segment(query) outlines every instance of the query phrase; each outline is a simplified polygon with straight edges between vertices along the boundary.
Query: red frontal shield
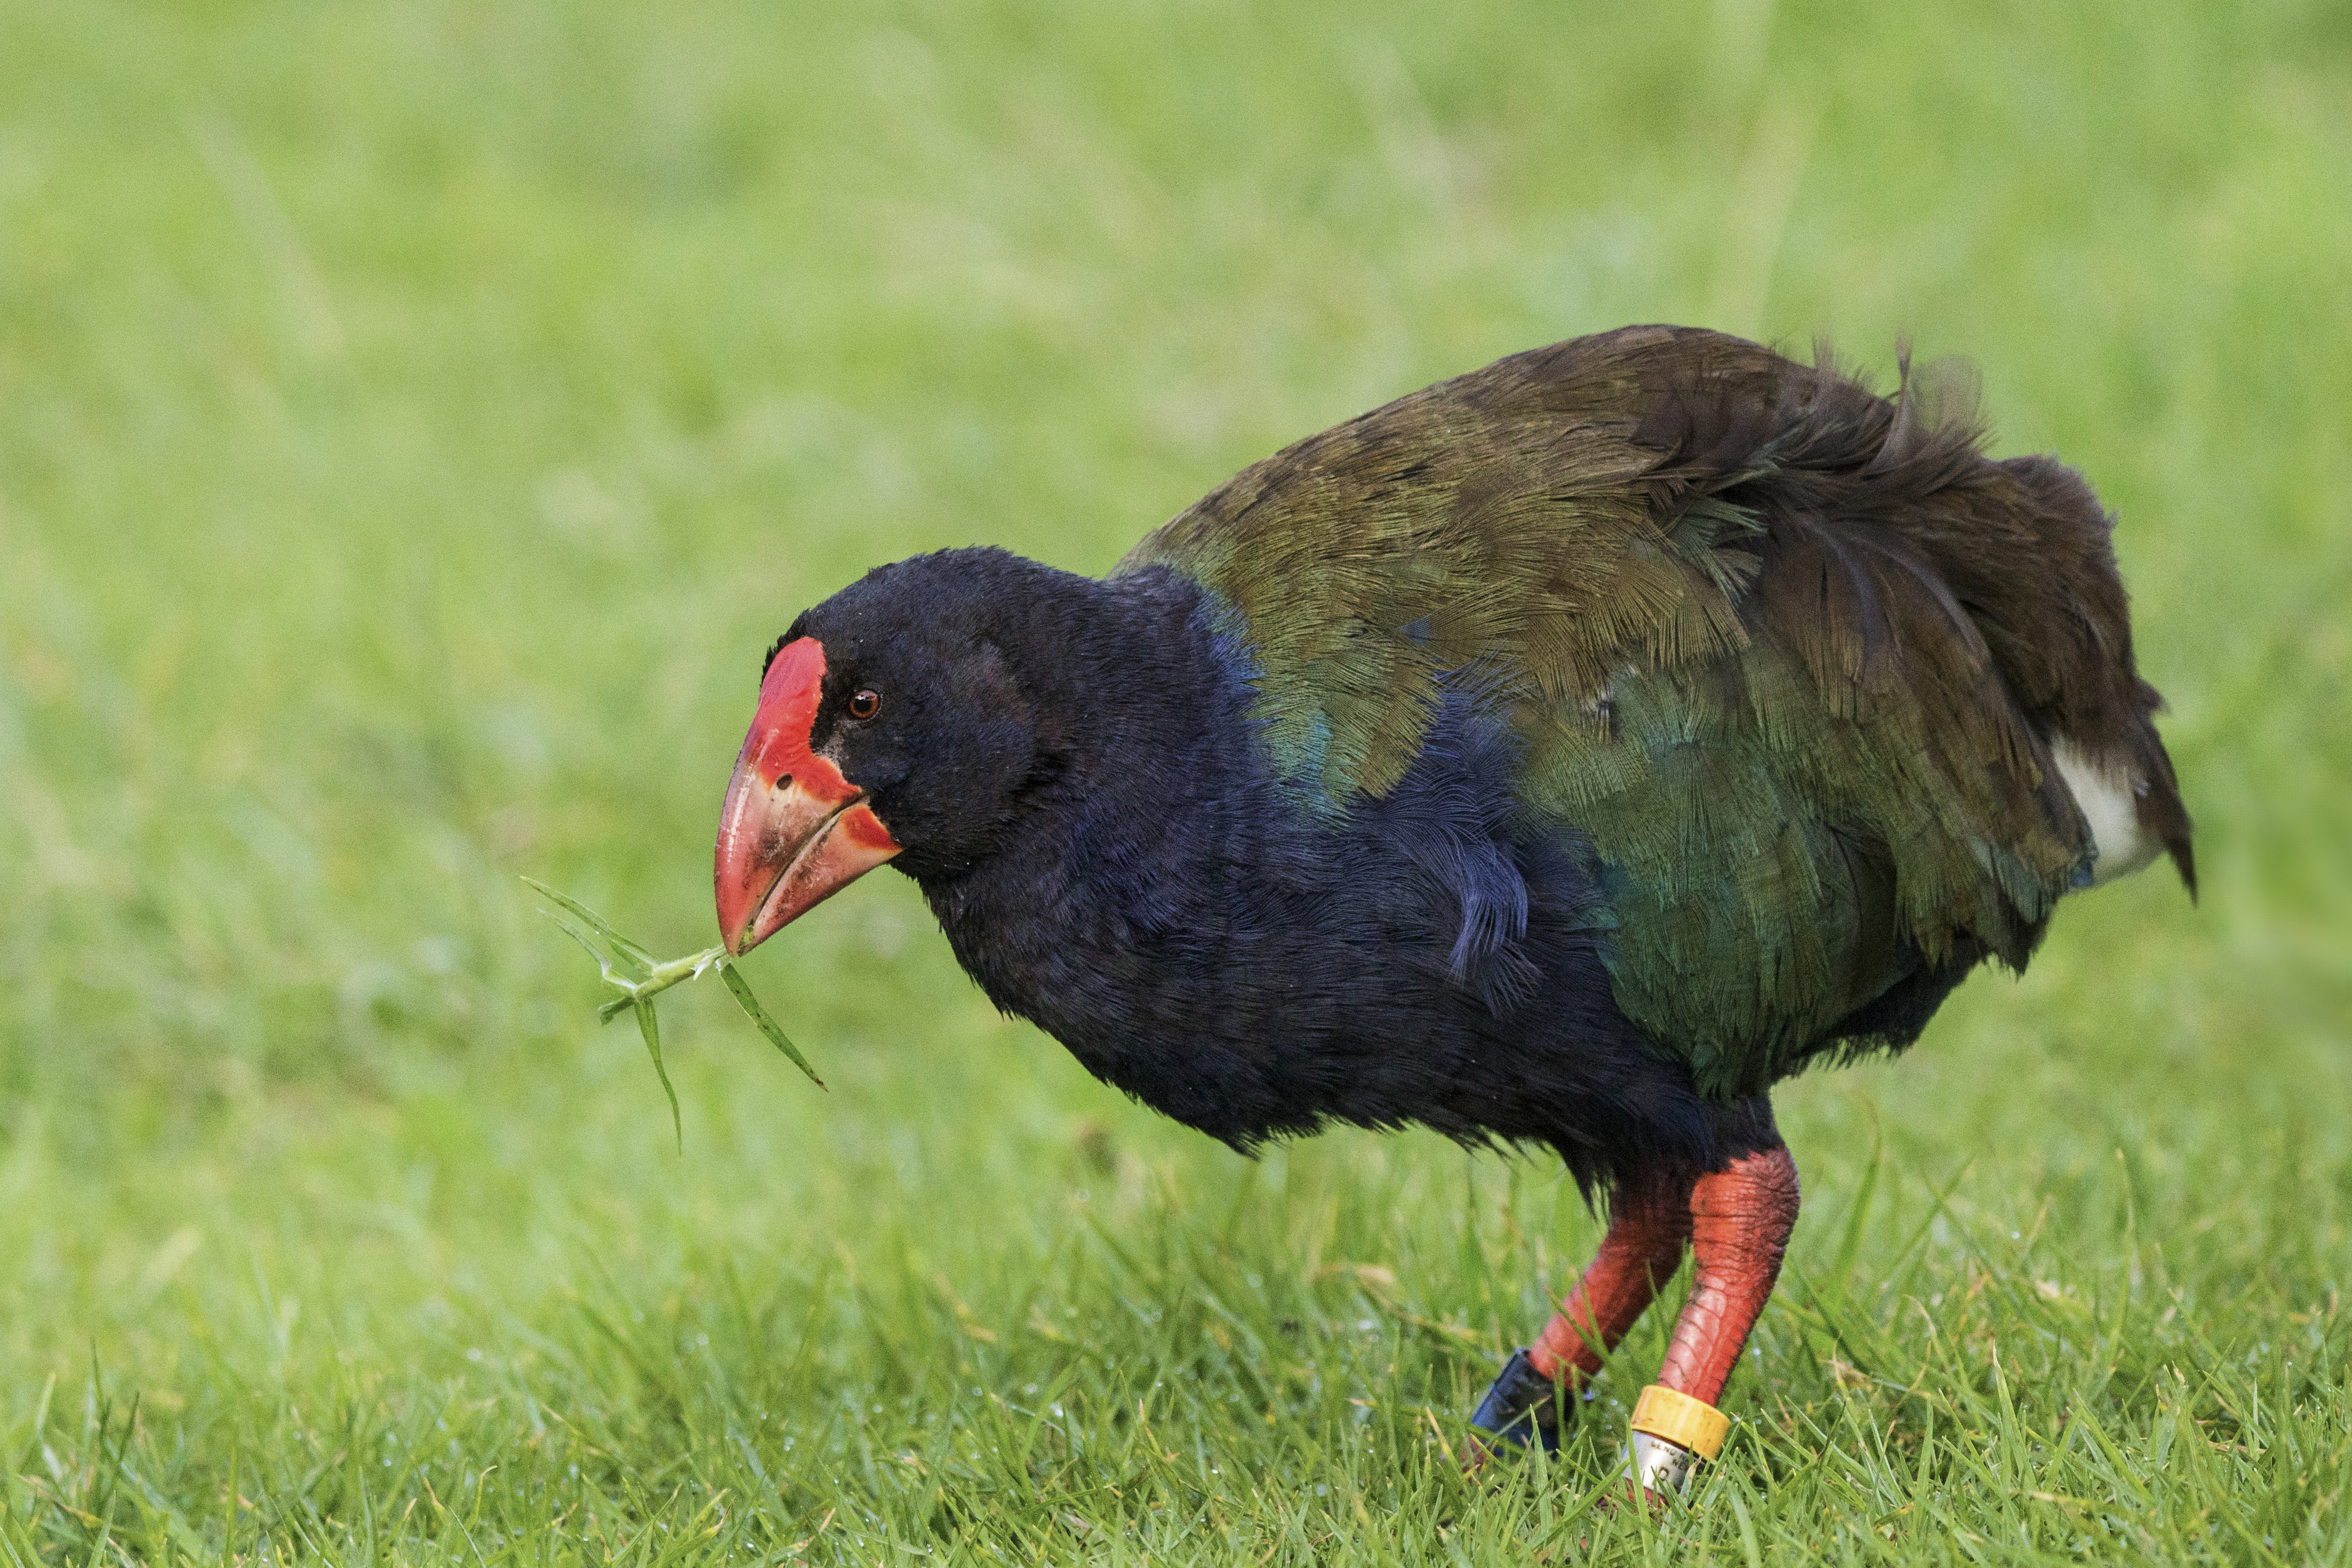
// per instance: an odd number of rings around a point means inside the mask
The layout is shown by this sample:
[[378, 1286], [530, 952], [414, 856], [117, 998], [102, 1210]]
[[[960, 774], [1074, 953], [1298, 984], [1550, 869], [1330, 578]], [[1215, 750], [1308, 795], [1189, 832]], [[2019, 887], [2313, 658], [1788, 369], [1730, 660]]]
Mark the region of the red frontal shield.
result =
[[730, 953], [740, 955], [855, 878], [893, 858], [901, 849], [837, 765], [810, 749], [811, 732], [822, 696], [825, 664], [823, 647], [814, 638], [802, 637], [778, 652], [763, 681], [759, 705], [722, 806], [714, 859], [714, 893], [722, 939]]

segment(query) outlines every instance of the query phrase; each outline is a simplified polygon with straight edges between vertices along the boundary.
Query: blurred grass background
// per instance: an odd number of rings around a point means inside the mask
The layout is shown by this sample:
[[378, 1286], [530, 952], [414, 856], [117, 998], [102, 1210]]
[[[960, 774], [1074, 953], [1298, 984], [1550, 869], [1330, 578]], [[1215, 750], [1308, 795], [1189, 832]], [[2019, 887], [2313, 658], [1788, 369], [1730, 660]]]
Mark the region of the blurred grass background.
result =
[[[135, 4], [0, 0], [0, 1550], [11, 1562], [315, 1555], [414, 1560], [1327, 1559], [1508, 1561], [1586, 1542], [1603, 1559], [2336, 1561], [2352, 1549], [2344, 1281], [2352, 1221], [2352, 13], [2336, 5], [1839, 7], [1748, 0], [1652, 7], [1293, 4]], [[1999, 452], [2058, 451], [2115, 508], [2141, 647], [2199, 828], [2202, 907], [2155, 873], [2068, 907], [2028, 978], [1972, 981], [1906, 1060], [1794, 1082], [1780, 1097], [1811, 1197], [1790, 1279], [1728, 1402], [1743, 1424], [1700, 1509], [1659, 1525], [1586, 1510], [1664, 1331], [1635, 1338], [1564, 1461], [1464, 1490], [1443, 1450], [1503, 1351], [1536, 1326], [1599, 1232], [1545, 1160], [1475, 1159], [1428, 1137], [1328, 1136], [1250, 1163], [1127, 1103], [967, 986], [904, 879], [872, 877], [747, 966], [833, 1088], [821, 1097], [710, 995], [667, 1003], [685, 1156], [633, 1035], [593, 1029], [591, 978], [515, 880], [541, 874], [666, 953], [709, 940], [708, 843], [766, 645], [795, 612], [875, 562], [980, 541], [1090, 570], [1247, 460], [1426, 382], [1548, 340], [1647, 319], [1702, 323], [1806, 347], [1818, 331], [1890, 381], [1897, 336], [1981, 364]]]

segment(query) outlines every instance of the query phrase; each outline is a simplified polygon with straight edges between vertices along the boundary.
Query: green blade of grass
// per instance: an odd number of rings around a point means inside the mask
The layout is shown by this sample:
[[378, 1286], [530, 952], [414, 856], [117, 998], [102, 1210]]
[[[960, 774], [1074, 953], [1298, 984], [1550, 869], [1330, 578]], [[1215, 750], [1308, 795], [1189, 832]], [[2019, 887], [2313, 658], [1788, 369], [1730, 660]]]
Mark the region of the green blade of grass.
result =
[[803, 1071], [821, 1090], [824, 1082], [781, 1029], [765, 1012], [745, 980], [730, 962], [721, 959], [718, 965], [721, 977], [747, 1016], [783, 1054]]
[[674, 1131], [680, 1155], [683, 1151], [682, 1117], [678, 1100], [664, 1064], [655, 1009], [650, 999], [640, 997], [634, 1005], [642, 1035], [658, 1079], [672, 1110]]
[[621, 1011], [667, 988], [697, 977], [709, 970], [723, 954], [723, 948], [714, 946], [699, 953], [657, 964], [647, 978], [633, 982], [614, 977], [607, 971], [607, 979], [624, 993], [600, 1005], [597, 1010], [600, 1022], [608, 1022]]
[[538, 880], [526, 876], [520, 879], [532, 889], [583, 922], [611, 946], [620, 967], [633, 979], [642, 981], [650, 977], [657, 963], [649, 951], [618, 933], [600, 915]]
[[1872, 1118], [1872, 1147], [1870, 1159], [1858, 1184], [1832, 1262], [1829, 1277], [1842, 1289], [1847, 1287], [1864, 1242], [1868, 1214], [1882, 1166], [1882, 1145], [1874, 1113]]
[[540, 910], [541, 914], [565, 933], [594, 960], [605, 983], [619, 988], [624, 994], [600, 1009], [600, 1016], [609, 1017], [609, 1009], [616, 1005], [625, 1006], [636, 993], [639, 983], [615, 972], [613, 965], [595, 946], [590, 936], [567, 917], [554, 911]]
[[[525, 883], [559, 907], [540, 911], [596, 961], [603, 977], [623, 993], [597, 1008], [599, 1022], [609, 1022], [624, 1009], [634, 1011], [673, 1114], [673, 1122], [682, 1154], [682, 1117], [677, 1095], [665, 1070], [652, 998], [663, 990], [694, 978], [716, 967], [748, 1019], [821, 1090], [824, 1082], [778, 1025], [768, 1016], [745, 981], [726, 959], [724, 947], [715, 946], [669, 961], [655, 960], [647, 950], [622, 936], [596, 912], [535, 879], [523, 877]], [[597, 947], [598, 936], [614, 949], [615, 959], [609, 962]], [[615, 961], [624, 972], [615, 974]]]

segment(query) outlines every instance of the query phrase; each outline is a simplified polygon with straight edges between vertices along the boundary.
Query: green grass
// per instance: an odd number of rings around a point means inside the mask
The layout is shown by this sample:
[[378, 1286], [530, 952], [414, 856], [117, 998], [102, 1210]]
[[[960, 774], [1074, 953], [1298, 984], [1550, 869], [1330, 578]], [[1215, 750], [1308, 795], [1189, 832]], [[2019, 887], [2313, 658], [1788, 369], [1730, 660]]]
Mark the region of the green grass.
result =
[[[514, 5], [0, 0], [0, 1561], [1252, 1562], [2343, 1562], [2352, 1547], [2352, 24], [2341, 5], [1840, 7], [1147, 4]], [[1549, 1162], [1472, 1157], [1427, 1136], [1330, 1135], [1247, 1162], [1119, 1099], [964, 982], [903, 878], [873, 876], [746, 963], [765, 1001], [831, 1085], [818, 1092], [705, 985], [664, 1000], [684, 1153], [633, 1030], [593, 1028], [594, 980], [517, 879], [544, 876], [667, 953], [709, 941], [708, 846], [765, 645], [795, 612], [875, 561], [981, 539], [1091, 570], [1247, 459], [1424, 382], [1557, 337], [1658, 318], [1839, 345], [1886, 375], [1898, 335], [1980, 361], [2002, 451], [2056, 449], [2116, 507], [2142, 648], [2200, 829], [2201, 908], [2154, 873], [2068, 907], [2028, 978], [1973, 980], [1906, 1060], [1794, 1082], [1779, 1098], [1810, 1197], [1786, 1281], [1727, 1398], [1736, 1434], [1693, 1506], [1657, 1522], [1593, 1508], [1664, 1319], [1630, 1341], [1564, 1456], [1464, 1485], [1447, 1448], [1501, 1354], [1538, 1325], [1599, 1234]]]

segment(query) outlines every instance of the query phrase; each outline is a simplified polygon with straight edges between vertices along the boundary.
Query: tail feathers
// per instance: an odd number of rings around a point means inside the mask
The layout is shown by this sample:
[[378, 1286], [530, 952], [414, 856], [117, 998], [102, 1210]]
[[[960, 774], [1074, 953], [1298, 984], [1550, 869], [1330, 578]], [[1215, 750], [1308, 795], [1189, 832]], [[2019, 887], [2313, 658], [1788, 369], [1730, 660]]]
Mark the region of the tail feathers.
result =
[[2193, 897], [2195, 889], [2187, 817], [2172, 783], [2168, 763], [2149, 726], [2138, 724], [2129, 749], [2091, 749], [2064, 736], [2051, 737], [2049, 751], [2053, 768], [2078, 810], [2090, 852], [2074, 885], [2099, 885], [2141, 870], [2164, 853], [2170, 853]]
[[[2077, 777], [2084, 758], [2091, 762], [2093, 795], [2109, 779], [2119, 792], [2093, 877], [2101, 883], [2168, 854], [2192, 900], [2197, 891], [2190, 823], [2173, 768], [2153, 723], [2163, 699], [2135, 668], [2128, 605], [2110, 542], [2115, 522], [2080, 476], [2052, 456], [2027, 456], [1992, 464], [1950, 487], [1939, 528], [1920, 541], [1974, 618], [2027, 722], [2051, 740], [2053, 756], [2074, 749], [2076, 767], [2057, 760], [2087, 821], [2099, 815]], [[1973, 382], [1963, 364], [1939, 361], [1906, 374], [1887, 445], [1916, 462], [1938, 444], [1974, 447], [1983, 437], [1973, 402]]]
[[1803, 368], [1733, 340], [1692, 337], [1654, 389], [1635, 444], [1664, 455], [1646, 476], [1653, 515], [1676, 545], [1701, 545], [1730, 563], [1713, 574], [1746, 588], [1748, 627], [1794, 651], [1827, 698], [1937, 752], [1969, 819], [1967, 837], [2027, 855], [2018, 875], [2042, 883], [2043, 896], [2025, 896], [2009, 932], [1978, 931], [1994, 950], [2021, 962], [2071, 872], [2104, 883], [2168, 852], [2194, 894], [2189, 820], [2152, 719], [2162, 701], [2137, 672], [2126, 596], [2111, 544], [2114, 521], [2083, 477], [2052, 455], [1986, 460], [1977, 372], [1965, 360], [1913, 362], [1906, 346], [1895, 395], [1880, 399], [1820, 345], [1815, 368]]
[[2134, 808], [2138, 830], [2162, 847], [2173, 862], [2189, 894], [2195, 902], [2198, 888], [2191, 836], [2191, 821], [2182, 800], [2170, 759], [2156, 733], [2150, 716], [2162, 706], [2160, 695], [2144, 681], [2138, 683], [2138, 694], [2146, 706], [2131, 729], [2136, 777]]

